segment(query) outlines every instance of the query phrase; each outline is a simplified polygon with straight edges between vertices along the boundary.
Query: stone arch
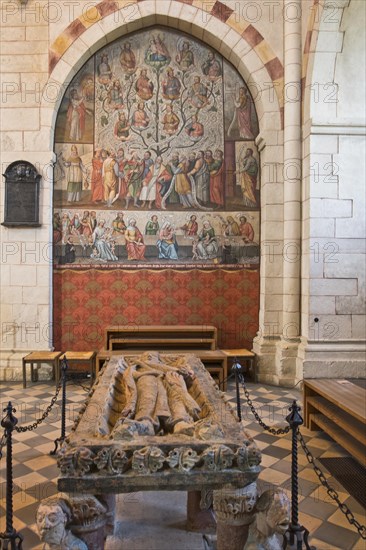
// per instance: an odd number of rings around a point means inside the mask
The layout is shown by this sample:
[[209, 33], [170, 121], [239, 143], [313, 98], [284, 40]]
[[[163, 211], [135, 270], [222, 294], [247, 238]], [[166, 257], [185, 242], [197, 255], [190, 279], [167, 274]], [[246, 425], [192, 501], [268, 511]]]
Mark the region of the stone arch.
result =
[[[95, 21], [87, 21], [87, 16], [79, 17], [55, 40], [50, 49], [50, 74], [48, 86], [53, 85], [61, 91], [52, 106], [44, 100], [41, 107], [43, 111], [44, 136], [49, 136], [49, 150], [53, 152], [53, 135], [57, 113], [63, 96], [69, 83], [86, 61], [100, 49], [117, 38], [143, 28], [159, 25], [185, 32], [205, 42], [232, 63], [251, 89], [258, 117], [260, 133], [257, 138], [257, 145], [260, 152], [262, 176], [261, 191], [262, 202], [261, 243], [274, 239], [274, 225], [269, 214], [272, 206], [278, 210], [283, 206], [281, 170], [283, 153], [283, 92], [284, 70], [281, 62], [260, 34], [251, 23], [240, 18], [237, 22], [230, 9], [217, 1], [209, 12], [193, 6], [190, 1], [149, 0], [135, 1], [120, 0], [118, 9], [113, 9], [116, 3], [103, 1], [94, 8]], [[265, 332], [267, 323], [266, 300], [274, 291], [274, 286], [277, 275], [272, 273], [271, 256], [264, 254], [261, 261], [261, 268], [259, 330]], [[281, 224], [276, 224], [276, 237], [281, 241], [283, 237]], [[281, 314], [280, 306], [277, 311], [270, 311], [271, 318], [276, 317], [278, 325]]]
[[60, 90], [56, 97], [51, 99], [43, 93], [41, 109], [44, 109], [44, 125], [52, 130], [61, 100], [68, 84], [85, 62], [99, 49], [119, 37], [139, 29], [157, 24], [180, 30], [202, 40], [215, 49], [232, 63], [247, 83], [252, 93], [258, 115], [262, 138], [266, 141], [264, 129], [279, 130], [283, 127], [283, 67], [281, 62], [260, 34], [250, 22], [241, 18], [239, 23], [233, 15], [233, 10], [218, 1], [208, 9], [208, 4], [202, 3], [208, 10], [198, 8], [183, 0], [158, 2], [147, 0], [131, 0], [119, 2], [108, 2], [104, 0], [75, 20], [58, 36], [50, 47], [49, 60], [49, 70], [50, 74], [46, 89]]

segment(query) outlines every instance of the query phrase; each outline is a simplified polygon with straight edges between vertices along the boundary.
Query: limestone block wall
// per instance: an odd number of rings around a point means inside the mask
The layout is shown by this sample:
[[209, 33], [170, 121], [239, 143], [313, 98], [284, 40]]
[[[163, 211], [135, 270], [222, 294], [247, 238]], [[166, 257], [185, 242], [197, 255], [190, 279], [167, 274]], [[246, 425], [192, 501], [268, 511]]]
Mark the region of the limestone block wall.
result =
[[304, 126], [303, 163], [303, 180], [302, 341], [299, 351], [299, 364], [303, 366], [304, 377], [341, 377], [364, 376], [365, 342], [365, 158], [365, 106], [364, 101], [365, 85], [363, 68], [365, 63], [363, 45], [364, 41], [365, 15], [363, 4], [357, 0], [325, 3], [324, 10], [319, 13], [316, 49], [313, 42], [314, 51], [312, 80], [309, 85], [308, 109]]
[[[42, 124], [41, 99], [44, 87], [48, 79], [48, 23], [41, 15], [42, 9], [47, 7], [48, 2], [41, 1], [36, 13], [25, 15], [17, 2], [3, 2], [0, 7], [1, 29], [1, 154], [2, 175], [7, 165], [16, 160], [26, 160], [34, 164], [42, 175], [40, 198], [40, 228], [10, 228], [1, 226], [1, 361], [1, 378], [19, 377], [20, 358], [30, 349], [48, 349], [51, 344], [50, 317], [51, 292], [50, 269], [52, 254], [50, 243], [52, 232], [51, 226], [52, 182], [50, 138], [41, 132]], [[1, 177], [1, 211], [4, 207], [4, 179]]]

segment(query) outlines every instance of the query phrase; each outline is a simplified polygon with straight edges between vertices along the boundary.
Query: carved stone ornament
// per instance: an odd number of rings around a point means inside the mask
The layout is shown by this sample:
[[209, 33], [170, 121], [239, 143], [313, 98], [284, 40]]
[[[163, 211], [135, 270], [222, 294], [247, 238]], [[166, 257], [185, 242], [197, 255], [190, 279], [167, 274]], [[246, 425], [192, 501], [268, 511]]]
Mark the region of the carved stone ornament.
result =
[[205, 465], [208, 470], [223, 470], [231, 467], [234, 459], [234, 454], [232, 450], [228, 447], [224, 445], [218, 445], [207, 449], [203, 452], [202, 456]]
[[290, 502], [286, 494], [283, 489], [265, 491], [258, 500], [255, 509], [255, 518], [249, 529], [249, 534], [247, 542], [245, 546], [245, 550], [282, 550], [282, 542], [278, 537], [284, 535], [288, 528], [290, 523]]
[[106, 509], [94, 495], [81, 494], [79, 495], [73, 495], [69, 497], [72, 510], [72, 525], [84, 526], [88, 526], [96, 523], [105, 522]]
[[200, 458], [197, 454], [197, 452], [189, 448], [179, 447], [169, 452], [169, 455], [167, 461], [170, 467], [173, 468], [177, 467], [179, 471], [186, 472], [190, 471], [200, 460]]
[[255, 481], [243, 488], [235, 490], [231, 489], [221, 489], [223, 490], [213, 492], [213, 505], [217, 520], [229, 525], [249, 525], [253, 520], [253, 511], [258, 495]]
[[116, 447], [109, 448], [104, 448], [99, 451], [94, 459], [94, 463], [97, 466], [98, 470], [105, 470], [108, 474], [112, 475], [121, 474], [126, 468], [128, 461], [127, 455], [123, 450]]
[[246, 471], [251, 468], [257, 467], [261, 462], [261, 454], [260, 450], [256, 446], [253, 441], [247, 440], [242, 444], [244, 445], [237, 449], [236, 454], [236, 459], [237, 465], [241, 470]]
[[150, 447], [146, 447], [142, 449], [134, 451], [132, 461], [132, 468], [141, 474], [154, 473], [163, 468], [165, 457], [163, 451], [157, 447], [152, 446]]
[[36, 517], [37, 527], [41, 541], [45, 543], [43, 549], [48, 550], [55, 548], [62, 548], [66, 550], [88, 550], [88, 547], [84, 541], [74, 535], [68, 527], [72, 518], [72, 509], [69, 501], [66, 497], [55, 496], [44, 499], [40, 504], [37, 510]]
[[78, 475], [82, 476], [89, 472], [93, 464], [94, 454], [90, 449], [85, 447], [81, 447], [74, 449], [68, 449], [64, 446], [59, 453], [57, 462], [60, 469], [63, 474], [72, 475]]

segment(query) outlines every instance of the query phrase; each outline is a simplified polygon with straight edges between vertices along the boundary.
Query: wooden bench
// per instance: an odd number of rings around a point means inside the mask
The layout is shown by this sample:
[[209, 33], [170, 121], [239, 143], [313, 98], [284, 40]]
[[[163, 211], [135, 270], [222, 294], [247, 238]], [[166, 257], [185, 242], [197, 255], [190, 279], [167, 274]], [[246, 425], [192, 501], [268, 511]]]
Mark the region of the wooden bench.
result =
[[[136, 326], [130, 325], [124, 327], [118, 326], [106, 327], [105, 332], [105, 348], [98, 353], [96, 367], [98, 372], [103, 362], [113, 356], [122, 354], [126, 355], [135, 354], [142, 351], [156, 350], [160, 352], [179, 353], [192, 353], [200, 359], [210, 373], [218, 377], [221, 389], [226, 392], [227, 366], [227, 357], [222, 351], [217, 349], [217, 327], [209, 325], [158, 325], [152, 326], [144, 325]], [[221, 374], [217, 369], [221, 369]]]
[[131, 325], [125, 327], [117, 326], [107, 327], [105, 331], [105, 349], [114, 350], [118, 349], [120, 350], [131, 349], [143, 351], [151, 349], [166, 349], [166, 347], [177, 349], [189, 350], [193, 349], [210, 350], [217, 350], [217, 327], [206, 325], [182, 325], [178, 326], [168, 325], [159, 325], [151, 326], [145, 325], [135, 326]]
[[97, 353], [94, 351], [88, 351], [84, 352], [76, 351], [66, 351], [59, 359], [60, 363], [64, 358], [66, 359], [71, 371], [75, 369], [76, 366], [82, 365], [83, 367], [85, 364], [89, 371], [91, 379], [92, 384], [96, 377], [96, 357]]
[[348, 380], [330, 379], [312, 379], [304, 381], [304, 406], [305, 426], [312, 430], [320, 429], [325, 432], [344, 448], [357, 460], [366, 467], [366, 390]]
[[60, 378], [59, 359], [62, 353], [63, 352], [58, 351], [54, 352], [46, 351], [35, 351], [26, 355], [22, 360], [23, 388], [26, 388], [26, 368], [27, 364], [30, 364], [31, 378], [32, 382], [38, 382], [38, 367], [43, 363], [52, 365], [53, 377], [56, 382], [57, 387]]

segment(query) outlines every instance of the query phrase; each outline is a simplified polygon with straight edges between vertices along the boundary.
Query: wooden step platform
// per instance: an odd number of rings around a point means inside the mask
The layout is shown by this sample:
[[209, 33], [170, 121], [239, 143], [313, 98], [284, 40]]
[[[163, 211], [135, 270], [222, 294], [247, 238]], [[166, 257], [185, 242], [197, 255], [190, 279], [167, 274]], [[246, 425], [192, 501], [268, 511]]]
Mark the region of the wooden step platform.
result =
[[343, 379], [310, 379], [304, 381], [304, 402], [305, 424], [310, 430], [321, 429], [329, 435], [342, 446], [357, 460], [363, 465], [366, 466], [366, 390], [349, 380]]

